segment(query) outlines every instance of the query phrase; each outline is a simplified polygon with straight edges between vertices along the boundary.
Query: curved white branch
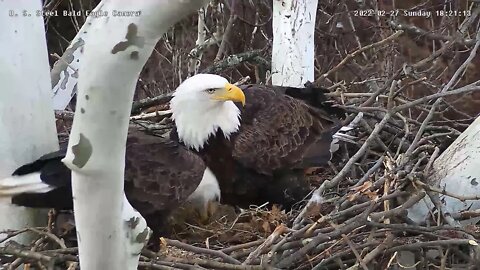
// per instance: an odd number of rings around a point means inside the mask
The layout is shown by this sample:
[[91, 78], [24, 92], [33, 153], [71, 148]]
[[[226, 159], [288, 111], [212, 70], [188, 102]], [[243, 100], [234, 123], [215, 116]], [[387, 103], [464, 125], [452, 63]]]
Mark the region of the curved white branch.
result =
[[[88, 35], [88, 41], [84, 46], [84, 54], [81, 61], [76, 110], [67, 153], [64, 162], [72, 171], [72, 179], [75, 216], [79, 246], [80, 262], [83, 270], [98, 269], [136, 269], [140, 251], [149, 234], [143, 219], [133, 222], [139, 217], [128, 204], [123, 195], [123, 181], [125, 149], [130, 114], [135, 87], [141, 70], [157, 42], [170, 26], [185, 16], [198, 9], [208, 1], [196, 0], [118, 1], [103, 1], [102, 11], [108, 12], [108, 16], [93, 18]], [[139, 16], [114, 16], [115, 10], [136, 11]]]

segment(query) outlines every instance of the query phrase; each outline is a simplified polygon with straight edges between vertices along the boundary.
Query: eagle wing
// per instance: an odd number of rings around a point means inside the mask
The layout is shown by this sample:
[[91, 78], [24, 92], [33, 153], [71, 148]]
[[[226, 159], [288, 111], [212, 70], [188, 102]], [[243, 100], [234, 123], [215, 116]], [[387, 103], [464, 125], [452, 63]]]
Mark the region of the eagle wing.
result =
[[243, 90], [247, 99], [246, 106], [242, 109], [242, 125], [237, 135], [233, 140], [233, 157], [243, 165], [256, 170], [261, 173], [270, 175], [277, 170], [283, 169], [302, 168], [306, 166], [316, 166], [325, 164], [330, 158], [330, 144], [332, 140], [332, 136], [339, 128], [338, 123], [319, 108], [315, 108], [298, 99], [282, 94], [283, 91], [277, 91], [270, 86], [244, 86]]
[[187, 199], [190, 194], [194, 191], [201, 181], [206, 166], [201, 158], [178, 143], [173, 141], [146, 133], [142, 131], [131, 129], [127, 140], [126, 159], [125, 192], [129, 200], [132, 204], [142, 215], [161, 210], [167, 210], [175, 207]]
[[[154, 135], [131, 125], [128, 135], [126, 149], [125, 184], [125, 193], [133, 207], [143, 215], [153, 214], [162, 211], [167, 212], [187, 199], [200, 183], [206, 166], [200, 157], [176, 142]], [[69, 209], [73, 208], [71, 188], [71, 172], [61, 161], [65, 156], [67, 145], [63, 144], [61, 150], [45, 155], [31, 163], [18, 168], [13, 175], [23, 175], [35, 172], [40, 172], [40, 181], [56, 188], [46, 193], [24, 193], [16, 195], [11, 199], [13, 203], [24, 206]]]

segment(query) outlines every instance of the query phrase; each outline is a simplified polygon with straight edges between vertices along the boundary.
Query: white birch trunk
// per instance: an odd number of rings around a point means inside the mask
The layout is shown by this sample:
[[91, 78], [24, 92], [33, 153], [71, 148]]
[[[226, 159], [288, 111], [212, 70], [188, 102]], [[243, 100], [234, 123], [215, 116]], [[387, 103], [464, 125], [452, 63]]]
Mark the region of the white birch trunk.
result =
[[205, 12], [208, 10], [205, 8], [201, 8], [203, 9], [198, 10], [197, 34], [196, 44], [195, 48], [191, 50], [189, 55], [188, 72], [189, 77], [194, 75], [198, 73], [201, 63], [203, 55], [203, 48], [199, 49], [205, 44], [206, 37], [205, 20]]
[[[40, 1], [24, 0], [20, 1], [0, 1], [0, 10], [2, 14], [0, 21], [1, 28], [0, 33], [0, 82], [1, 86], [0, 95], [0, 179], [10, 176], [15, 169], [24, 164], [31, 162], [44, 154], [58, 149], [57, 135], [51, 97], [51, 86], [49, 78], [49, 68], [44, 26], [42, 17], [36, 15], [34, 11], [43, 9]], [[0, 231], [7, 229], [16, 229], [28, 227], [45, 225], [47, 216], [44, 211], [35, 210], [11, 205], [9, 197], [0, 200]], [[15, 239], [24, 242], [27, 238]]]
[[314, 34], [316, 13], [318, 0], [305, 0], [301, 1], [295, 0], [273, 0], [273, 35], [272, 58], [272, 84], [276, 85], [296, 87], [303, 87], [306, 82], [314, 80]]
[[[474, 197], [475, 196], [480, 196], [480, 118], [479, 116], [437, 159], [434, 163], [432, 169], [432, 174], [429, 180], [429, 184], [433, 186], [438, 186], [447, 192], [457, 195]], [[443, 211], [456, 215], [461, 211], [468, 210], [475, 210], [480, 209], [480, 200], [467, 200], [463, 202], [453, 197], [441, 195], [440, 200], [444, 207]], [[423, 201], [419, 202], [410, 209], [408, 214], [411, 219], [418, 223], [425, 222], [429, 216], [429, 209], [433, 209], [433, 205], [429, 198], [426, 196]]]
[[[208, 2], [203, 0], [194, 0], [172, 1], [168, 0], [146, 1], [113, 1], [104, 0], [102, 10], [108, 12], [108, 16], [98, 17], [93, 20], [89, 32], [88, 41], [84, 46], [84, 52], [80, 68], [76, 110], [67, 153], [64, 163], [72, 170], [72, 179], [75, 216], [79, 248], [80, 263], [83, 270], [102, 269], [136, 269], [141, 249], [149, 234], [145, 222], [131, 207], [125, 199], [123, 193], [124, 156], [130, 112], [136, 83], [141, 70], [157, 42], [165, 31], [176, 22]], [[139, 16], [114, 16], [114, 10], [135, 11], [141, 12]]]
[[[64, 110], [68, 105], [73, 97], [76, 93], [79, 70], [80, 61], [83, 49], [93, 16], [88, 16], [84, 24], [80, 29], [75, 37], [71, 42], [60, 59], [56, 61], [51, 71], [51, 76], [53, 92], [53, 106], [54, 110]], [[100, 3], [95, 9], [90, 12], [92, 14], [102, 14], [101, 8], [102, 6]]]

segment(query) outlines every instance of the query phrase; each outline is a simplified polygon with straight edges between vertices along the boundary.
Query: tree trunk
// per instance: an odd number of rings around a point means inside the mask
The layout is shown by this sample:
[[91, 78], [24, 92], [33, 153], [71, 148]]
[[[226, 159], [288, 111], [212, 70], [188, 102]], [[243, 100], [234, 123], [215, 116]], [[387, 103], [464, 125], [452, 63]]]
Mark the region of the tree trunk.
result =
[[318, 0], [306, 0], [302, 1], [292, 0], [273, 0], [273, 29], [272, 66], [272, 85], [278, 85], [296, 87], [302, 87], [308, 81], [314, 81], [314, 33], [316, 13]]
[[[44, 25], [42, 17], [36, 15], [34, 11], [43, 9], [40, 1], [22, 0], [24, 1], [0, 1], [0, 9], [4, 14], [0, 18], [0, 41], [2, 45], [0, 52], [0, 82], [2, 86], [0, 93], [0, 179], [10, 176], [15, 169], [38, 158], [45, 153], [51, 152], [58, 149], [58, 142], [51, 97], [51, 86], [49, 78], [49, 67]], [[15, 229], [45, 225], [47, 216], [44, 211], [35, 210], [11, 205], [9, 196], [0, 200], [0, 231], [7, 229]], [[26, 238], [20, 239], [16, 239], [25, 242]]]
[[[143, 218], [130, 206], [123, 193], [124, 184], [125, 148], [130, 113], [136, 84], [141, 70], [153, 50], [156, 43], [169, 27], [207, 2], [198, 0], [170, 1], [101, 1], [102, 11], [108, 12], [108, 16], [100, 16], [92, 20], [88, 41], [84, 46], [84, 54], [81, 62], [76, 111], [69, 142], [68, 150], [64, 162], [72, 171], [72, 180], [75, 217], [79, 248], [80, 263], [83, 270], [98, 269], [136, 269], [141, 250], [148, 237], [149, 231]], [[140, 12], [127, 16], [115, 16], [115, 10], [132, 11]]]
[[[59, 60], [56, 61], [51, 71], [51, 76], [53, 92], [53, 108], [56, 110], [64, 110], [68, 105], [73, 97], [76, 93], [79, 71], [80, 59], [82, 54], [82, 50], [86, 40], [93, 17], [89, 16], [72, 41]], [[98, 5], [90, 12], [96, 15], [100, 10], [102, 5]]]
[[[469, 197], [471, 198], [476, 196], [480, 199], [480, 117], [478, 117], [434, 162], [431, 176], [429, 180], [429, 184], [456, 196]], [[440, 195], [440, 202], [444, 205], [442, 211], [447, 212], [456, 217], [462, 211], [480, 209], [480, 200], [468, 200], [462, 201], [456, 198], [450, 196]], [[417, 223], [422, 223], [426, 221], [430, 215], [433, 205], [427, 195], [424, 199], [409, 209], [409, 217]]]
[[198, 73], [201, 63], [203, 55], [203, 49], [198, 49], [205, 45], [206, 38], [205, 19], [205, 14], [208, 9], [207, 8], [203, 8], [198, 11], [197, 34], [197, 38], [194, 49], [191, 50], [189, 55], [188, 72], [188, 78]]

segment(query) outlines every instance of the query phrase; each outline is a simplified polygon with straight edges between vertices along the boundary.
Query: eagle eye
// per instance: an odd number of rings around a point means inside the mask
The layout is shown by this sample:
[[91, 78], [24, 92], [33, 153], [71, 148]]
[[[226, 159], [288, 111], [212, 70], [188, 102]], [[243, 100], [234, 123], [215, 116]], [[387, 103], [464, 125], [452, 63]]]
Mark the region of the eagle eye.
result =
[[217, 90], [212, 88], [211, 89], [207, 89], [206, 91], [208, 94], [212, 94]]

